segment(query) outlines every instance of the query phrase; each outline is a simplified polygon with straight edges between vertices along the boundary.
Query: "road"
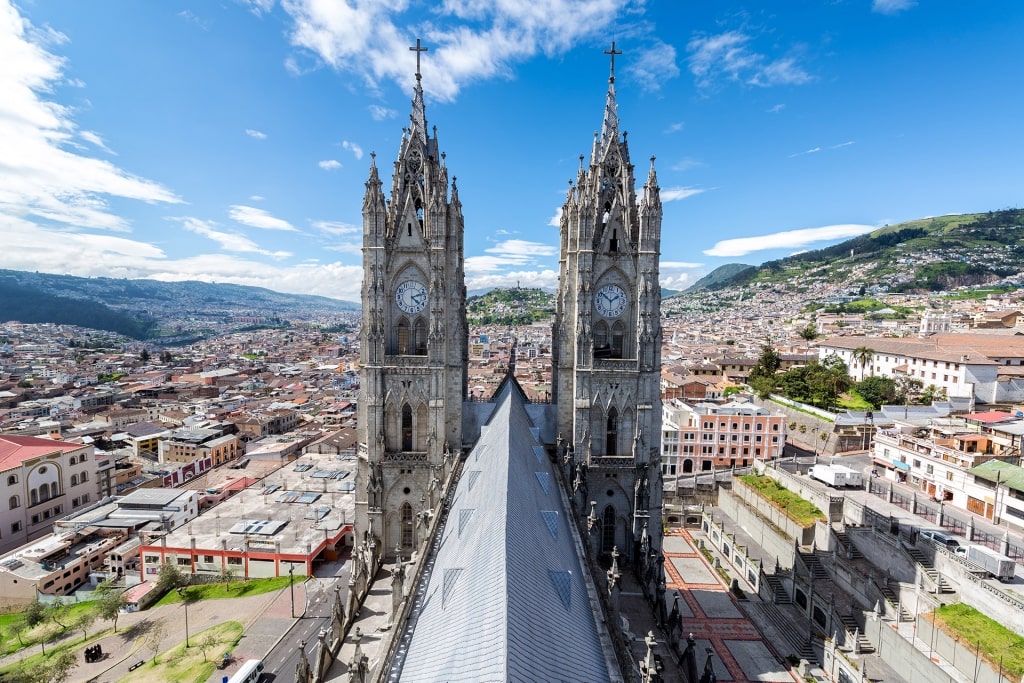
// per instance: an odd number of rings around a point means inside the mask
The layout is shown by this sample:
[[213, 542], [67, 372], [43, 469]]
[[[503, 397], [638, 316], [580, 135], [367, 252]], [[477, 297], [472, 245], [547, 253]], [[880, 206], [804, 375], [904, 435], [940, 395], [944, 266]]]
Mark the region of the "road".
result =
[[[292, 683], [295, 679], [295, 672], [299, 659], [299, 643], [304, 640], [307, 659], [312, 665], [320, 631], [329, 628], [336, 586], [340, 587], [342, 601], [347, 599], [350, 565], [347, 552], [342, 559], [324, 564], [316, 570], [316, 575], [305, 583], [306, 603], [302, 617], [296, 621], [288, 632], [264, 658], [265, 672], [263, 681], [277, 683]], [[301, 610], [301, 606], [296, 604], [296, 611]]]

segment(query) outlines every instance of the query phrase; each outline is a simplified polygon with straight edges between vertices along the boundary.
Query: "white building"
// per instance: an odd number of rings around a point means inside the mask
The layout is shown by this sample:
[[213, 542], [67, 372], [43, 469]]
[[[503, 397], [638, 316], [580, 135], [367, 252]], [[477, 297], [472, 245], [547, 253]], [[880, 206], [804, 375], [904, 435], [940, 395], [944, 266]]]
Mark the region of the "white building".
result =
[[0, 553], [22, 546], [49, 533], [57, 519], [89, 505], [97, 499], [98, 466], [93, 446], [36, 437], [0, 435]]

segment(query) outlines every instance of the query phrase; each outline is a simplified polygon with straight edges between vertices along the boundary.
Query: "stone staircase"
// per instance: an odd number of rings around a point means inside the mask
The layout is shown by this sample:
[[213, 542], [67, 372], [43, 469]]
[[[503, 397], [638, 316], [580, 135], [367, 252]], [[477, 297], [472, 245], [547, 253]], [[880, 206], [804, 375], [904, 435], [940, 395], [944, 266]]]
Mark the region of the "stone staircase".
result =
[[848, 534], [842, 530], [832, 529], [837, 539], [844, 551], [845, 555], [851, 559], [863, 559], [863, 555], [852, 542]]
[[[759, 612], [759, 618], [754, 619], [755, 624], [759, 625], [763, 622], [769, 623], [778, 634], [784, 638], [784, 643], [774, 643], [779, 654], [785, 657], [791, 654], [811, 662], [817, 662], [817, 657], [810, 638], [802, 636], [799, 632], [805, 632], [806, 628], [794, 628], [798, 622], [793, 619], [789, 614], [783, 613], [777, 605], [764, 602], [753, 602], [744, 606], [747, 610]], [[770, 634], [762, 633], [763, 636], [770, 639]]]
[[765, 573], [764, 575], [767, 580], [768, 584], [772, 591], [772, 602], [775, 604], [792, 604], [792, 600], [785, 588], [783, 580], [778, 576], [774, 574], [769, 574]]
[[840, 621], [843, 625], [846, 631], [851, 635], [856, 634], [858, 651], [863, 654], [869, 654], [875, 652], [875, 649], [871, 643], [862, 631], [854, 618], [850, 615], [838, 615]]
[[891, 605], [894, 610], [898, 607], [899, 611], [898, 617], [900, 622], [909, 622], [914, 621], [914, 618], [903, 606], [895, 592], [884, 583], [879, 583], [878, 588], [887, 602]]
[[799, 556], [808, 570], [813, 580], [826, 580], [831, 577], [825, 568], [819, 556], [829, 554], [824, 551], [814, 551], [809, 553], [799, 552]]
[[937, 592], [944, 594], [957, 592], [955, 590], [934, 567], [933, 563], [919, 550], [915, 547], [904, 544], [903, 546], [905, 551], [921, 568], [922, 572], [932, 580], [937, 587]]

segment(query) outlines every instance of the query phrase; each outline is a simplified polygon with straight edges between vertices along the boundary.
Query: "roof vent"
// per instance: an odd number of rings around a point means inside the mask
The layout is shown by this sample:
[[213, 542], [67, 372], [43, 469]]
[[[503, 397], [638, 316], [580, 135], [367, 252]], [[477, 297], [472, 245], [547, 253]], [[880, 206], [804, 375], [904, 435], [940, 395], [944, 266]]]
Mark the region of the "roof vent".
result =
[[571, 572], [558, 570], [549, 570], [549, 577], [556, 592], [559, 596], [567, 612], [570, 608], [571, 602], [572, 579]]
[[550, 478], [548, 473], [544, 472], [534, 472], [545, 494], [549, 493]]

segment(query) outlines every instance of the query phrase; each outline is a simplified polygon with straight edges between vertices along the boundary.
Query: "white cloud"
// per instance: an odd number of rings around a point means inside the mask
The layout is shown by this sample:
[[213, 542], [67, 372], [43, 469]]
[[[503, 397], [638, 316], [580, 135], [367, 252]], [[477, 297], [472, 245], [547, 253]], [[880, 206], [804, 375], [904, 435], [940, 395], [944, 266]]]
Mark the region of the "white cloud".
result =
[[549, 226], [559, 228], [561, 224], [562, 207], [558, 207], [555, 212], [551, 219], [547, 223]]
[[266, 263], [230, 253], [199, 254], [179, 259], [168, 258], [162, 249], [150, 243], [114, 235], [71, 232], [41, 226], [16, 217], [0, 216], [0, 268], [34, 271], [44, 262], [49, 272], [64, 273], [84, 277], [148, 278], [166, 281], [194, 280], [266, 287], [282, 292], [319, 295], [359, 302], [362, 277], [361, 266], [344, 264], [340, 262], [291, 265]]
[[243, 4], [247, 5], [252, 13], [258, 17], [270, 12], [275, 4], [275, 0], [241, 0]]
[[662, 202], [668, 202], [681, 200], [705, 192], [705, 188], [685, 187], [676, 187], [674, 188], [661, 188], [660, 195]]
[[259, 140], [263, 140], [267, 139], [267, 135], [259, 130], [253, 129], [246, 129], [245, 132], [248, 136]]
[[672, 171], [681, 172], [689, 170], [698, 167], [703, 166], [703, 162], [690, 158], [684, 158], [669, 167]]
[[671, 124], [663, 131], [667, 134], [677, 133], [684, 129], [684, 122], [676, 122]]
[[714, 35], [693, 38], [687, 45], [690, 71], [695, 77], [698, 86], [704, 88], [713, 86], [719, 78], [754, 86], [767, 87], [778, 85], [798, 85], [812, 81], [813, 77], [797, 64], [796, 56], [787, 56], [773, 60], [751, 48], [752, 37], [736, 30]]
[[788, 158], [792, 158], [812, 154], [816, 154], [826, 150], [834, 150], [843, 148], [849, 146], [854, 145], [856, 141], [848, 141], [841, 143], [832, 145], [825, 147], [818, 146], [799, 152], [788, 155]]
[[338, 161], [333, 159], [327, 160], [321, 160], [318, 165], [321, 169], [330, 171], [331, 170], [336, 170], [342, 168], [342, 164]]
[[915, 0], [873, 0], [872, 11], [882, 14], [893, 15], [913, 7], [917, 4]]
[[474, 274], [495, 273], [509, 267], [520, 267], [538, 264], [539, 259], [550, 257], [557, 254], [557, 247], [540, 243], [517, 239], [510, 239], [497, 243], [493, 246], [485, 249], [485, 255], [466, 257], [465, 262], [465, 270], [467, 274]]
[[241, 205], [231, 205], [229, 212], [229, 218], [250, 227], [269, 230], [296, 231], [296, 228], [286, 221], [275, 217], [265, 210]]
[[315, 221], [311, 224], [319, 230], [328, 234], [335, 235], [348, 235], [360, 233], [362, 229], [358, 226], [352, 224], [336, 221]]
[[245, 253], [253, 253], [271, 257], [279, 260], [293, 256], [290, 252], [279, 251], [275, 252], [260, 248], [256, 243], [243, 235], [238, 233], [224, 231], [215, 229], [211, 223], [192, 217], [182, 217], [173, 219], [179, 221], [184, 229], [217, 242], [226, 251]]
[[363, 157], [363, 151], [361, 147], [357, 144], [346, 140], [342, 142], [343, 149], [350, 151], [354, 155], [357, 160], [361, 160]]
[[80, 131], [79, 136], [84, 140], [107, 153], [116, 156], [116, 153], [111, 150], [105, 143], [103, 139], [96, 133], [91, 131]]
[[511, 66], [541, 53], [551, 56], [564, 52], [581, 40], [602, 34], [615, 22], [623, 8], [643, 6], [631, 0], [535, 0], [531, 2], [493, 2], [489, 0], [452, 0], [436, 5], [427, 26], [415, 25], [408, 0], [352, 0], [333, 4], [322, 0], [282, 0], [282, 6], [291, 18], [290, 39], [295, 47], [308, 51], [333, 69], [359, 73], [370, 91], [376, 90], [381, 80], [392, 80], [408, 88], [412, 82], [417, 57], [408, 49], [415, 35], [424, 35], [429, 52], [421, 54], [421, 71], [432, 75], [422, 81], [431, 96], [445, 101], [454, 99], [463, 86], [479, 79], [511, 75]]
[[262, 201], [266, 198], [260, 195], [252, 195], [249, 197], [250, 201]]
[[397, 116], [397, 112], [395, 110], [377, 105], [370, 105], [368, 108], [372, 118], [377, 121], [380, 121], [388, 119], [393, 119]]
[[776, 104], [767, 110], [768, 113], [779, 113], [785, 108], [785, 104]]
[[712, 248], [702, 252], [710, 256], [729, 257], [743, 256], [755, 252], [776, 249], [795, 249], [805, 247], [816, 242], [844, 239], [861, 235], [876, 230], [874, 226], [855, 224], [841, 224], [827, 226], [778, 232], [773, 234], [724, 240], [717, 242]]
[[64, 82], [63, 71], [65, 59], [50, 52], [49, 48], [68, 42], [66, 36], [48, 28], [38, 29], [22, 18], [9, 3], [0, 3], [0, 105], [0, 213], [12, 216], [30, 216], [80, 229], [130, 230], [129, 222], [111, 211], [108, 202], [109, 198], [131, 199], [147, 202], [177, 203], [181, 200], [161, 184], [134, 175], [106, 161], [73, 152], [75, 138], [89, 139], [79, 131], [71, 109], [47, 98], [55, 86]]
[[641, 51], [638, 58], [630, 63], [627, 72], [645, 91], [657, 91], [668, 81], [679, 76], [680, 71], [676, 63], [676, 51], [673, 46], [658, 40], [652, 47]]

